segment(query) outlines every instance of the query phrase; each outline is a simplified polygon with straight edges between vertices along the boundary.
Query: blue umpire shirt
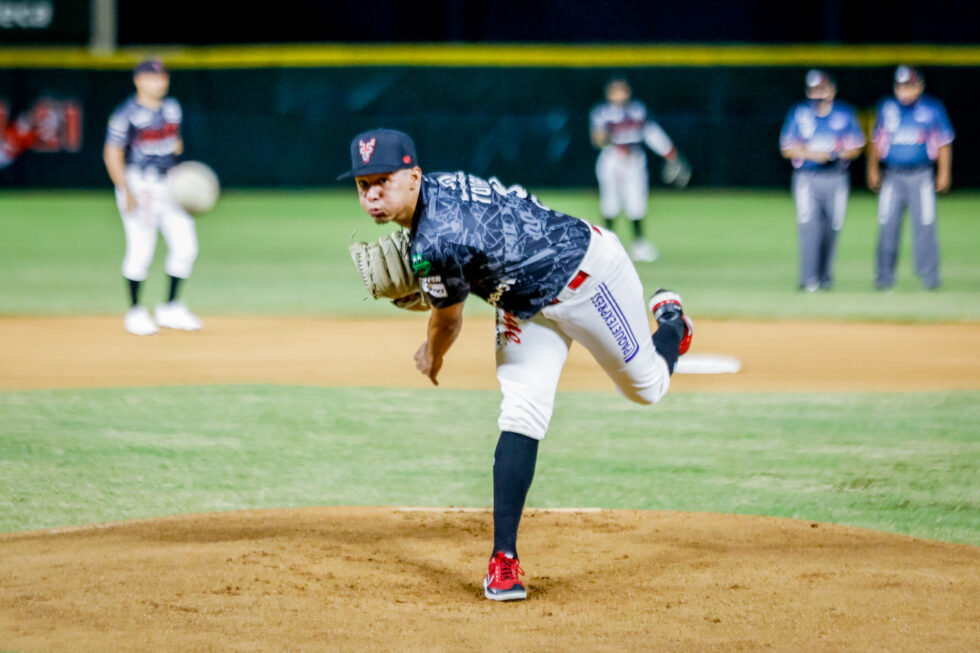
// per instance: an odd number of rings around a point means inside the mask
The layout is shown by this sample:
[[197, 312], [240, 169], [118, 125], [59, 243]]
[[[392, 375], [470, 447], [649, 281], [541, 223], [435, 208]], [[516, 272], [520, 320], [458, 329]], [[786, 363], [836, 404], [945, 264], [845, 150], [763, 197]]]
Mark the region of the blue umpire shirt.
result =
[[818, 170], [841, 171], [846, 170], [851, 161], [837, 157], [841, 151], [863, 147], [866, 142], [854, 109], [847, 103], [835, 101], [830, 112], [825, 116], [818, 116], [815, 110], [816, 101], [808, 100], [797, 103], [791, 108], [787, 115], [780, 133], [780, 149], [803, 146], [810, 150], [831, 153], [831, 159], [825, 163], [801, 159], [790, 159], [795, 170]]
[[955, 135], [942, 102], [928, 95], [922, 95], [911, 105], [902, 105], [893, 96], [880, 102], [872, 138], [882, 163], [887, 167], [909, 168], [929, 166], [935, 161], [942, 146], [952, 143]]

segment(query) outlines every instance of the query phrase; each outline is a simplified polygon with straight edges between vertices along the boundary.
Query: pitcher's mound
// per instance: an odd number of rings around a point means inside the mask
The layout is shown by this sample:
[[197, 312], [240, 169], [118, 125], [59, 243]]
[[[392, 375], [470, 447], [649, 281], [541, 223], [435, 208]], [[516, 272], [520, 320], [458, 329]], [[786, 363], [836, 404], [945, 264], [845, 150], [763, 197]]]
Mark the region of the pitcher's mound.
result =
[[529, 511], [523, 519], [519, 551], [529, 593], [527, 601], [502, 604], [483, 599], [481, 582], [491, 545], [491, 514], [486, 511], [411, 511], [392, 508], [335, 507], [252, 511], [173, 517], [53, 531], [0, 535], [0, 648], [55, 651], [158, 650], [610, 650], [813, 650], [964, 651], [980, 649], [980, 548], [803, 521], [729, 515], [630, 511]]

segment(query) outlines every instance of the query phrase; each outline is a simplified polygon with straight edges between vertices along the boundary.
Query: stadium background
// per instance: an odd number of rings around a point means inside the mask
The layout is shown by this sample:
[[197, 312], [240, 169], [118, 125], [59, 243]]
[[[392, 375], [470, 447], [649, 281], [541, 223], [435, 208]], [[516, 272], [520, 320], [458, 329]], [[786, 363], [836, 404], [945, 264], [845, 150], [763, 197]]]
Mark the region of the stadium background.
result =
[[[13, 117], [42, 97], [78, 102], [82, 113], [82, 145], [69, 151], [29, 155], [0, 173], [0, 187], [48, 186], [105, 187], [100, 153], [107, 115], [131, 90], [130, 70], [135, 59], [150, 52], [163, 55], [174, 69], [172, 91], [183, 102], [189, 154], [213, 164], [227, 186], [318, 187], [336, 185], [336, 172], [345, 168], [345, 135], [381, 124], [408, 130], [418, 139], [427, 170], [463, 167], [477, 174], [498, 174], [533, 187], [592, 186], [594, 155], [588, 140], [587, 115], [611, 74], [624, 73], [692, 163], [695, 186], [786, 187], [790, 170], [778, 152], [777, 135], [787, 107], [802, 96], [802, 77], [809, 66], [822, 66], [838, 77], [839, 97], [855, 105], [869, 124], [877, 101], [889, 93], [891, 68], [902, 62], [923, 66], [929, 91], [944, 100], [957, 133], [955, 187], [980, 186], [980, 128], [972, 117], [980, 84], [980, 46], [976, 46], [975, 9], [967, 3], [940, 3], [939, 9], [905, 1], [877, 11], [842, 2], [813, 3], [804, 9], [765, 3], [697, 3], [697, 10], [634, 2], [584, 2], [571, 11], [562, 3], [425, 2], [410, 8], [391, 2], [364, 16], [351, 4], [291, 3], [288, 11], [266, 7], [234, 12], [235, 21], [223, 20], [222, 3], [212, 4], [213, 20], [187, 21], [194, 3], [178, 1], [150, 19], [135, 2], [120, 2], [115, 52], [86, 48], [91, 17], [83, 3], [33, 0], [6, 5], [44, 5], [54, 10], [49, 28], [3, 27], [0, 48], [18, 40], [35, 46], [27, 50], [0, 50], [0, 95]], [[37, 48], [52, 42], [78, 46], [69, 50]], [[861, 166], [855, 166], [854, 181], [862, 182]]]
[[[18, 114], [42, 96], [81, 104], [84, 130], [74, 151], [28, 152], [0, 172], [0, 584], [0, 650], [388, 649], [977, 650], [980, 586], [980, 442], [980, 271], [973, 111], [977, 76], [976, 10], [969, 3], [891, 3], [887, 12], [854, 3], [572, 3], [443, 2], [352, 4], [300, 2], [273, 8], [209, 2], [214, 18], [186, 21], [200, 3], [119, 3], [118, 50], [88, 47], [88, 2], [0, 0], [0, 93]], [[425, 320], [365, 299], [345, 245], [383, 232], [364, 218], [350, 189], [336, 183], [351, 132], [386, 120], [417, 133], [428, 167], [466, 167], [530, 186], [549, 205], [589, 219], [597, 216], [585, 113], [612, 72], [626, 72], [695, 164], [695, 183], [684, 191], [655, 188], [648, 223], [662, 259], [638, 267], [646, 289], [668, 281], [682, 293], [699, 327], [695, 348], [739, 355], [745, 364], [739, 375], [676, 375], [668, 398], [651, 411], [617, 398], [588, 355], [570, 359], [532, 491], [522, 544], [531, 595], [517, 610], [493, 611], [479, 588], [486, 543], [495, 406], [490, 310], [469, 301], [465, 330], [434, 390], [410, 366]], [[947, 102], [956, 128], [953, 192], [938, 201], [945, 285], [925, 294], [910, 271], [907, 238], [894, 292], [871, 291], [876, 198], [864, 189], [859, 160], [832, 293], [798, 294], [789, 165], [777, 155], [777, 129], [809, 66], [820, 65], [838, 75], [842, 97], [865, 109], [888, 91], [892, 66], [902, 60], [924, 66], [930, 90]], [[121, 228], [100, 156], [107, 111], [131, 91], [130, 66], [149, 53], [163, 54], [174, 69], [173, 91], [188, 110], [188, 154], [214, 164], [228, 188], [216, 210], [198, 220], [202, 254], [182, 296], [205, 318], [204, 331], [135, 339], [122, 330]], [[144, 292], [149, 303], [163, 295], [162, 246]], [[473, 512], [392, 512], [398, 505], [472, 508]], [[51, 32], [9, 24], [42, 18], [53, 7]], [[595, 514], [539, 511], [583, 506], [606, 509]]]

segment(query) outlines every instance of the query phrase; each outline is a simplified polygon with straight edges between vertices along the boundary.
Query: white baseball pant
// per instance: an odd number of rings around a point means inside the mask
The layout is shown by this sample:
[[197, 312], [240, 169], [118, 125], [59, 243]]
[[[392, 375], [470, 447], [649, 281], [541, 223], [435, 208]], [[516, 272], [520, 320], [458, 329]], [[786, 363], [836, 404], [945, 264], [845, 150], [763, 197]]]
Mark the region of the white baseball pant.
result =
[[497, 309], [497, 374], [503, 395], [498, 423], [500, 430], [515, 432], [539, 440], [544, 438], [551, 418], [559, 378], [573, 340], [584, 345], [626, 398], [641, 404], [652, 404], [662, 398], [669, 388], [670, 376], [666, 362], [654, 349], [642, 285], [634, 266], [616, 235], [609, 231], [593, 226], [592, 238], [579, 270], [558, 297], [558, 302], [547, 307], [531, 319], [523, 320]]
[[158, 230], [163, 236], [168, 248], [165, 269], [168, 275], [184, 279], [190, 276], [198, 251], [198, 243], [194, 219], [182, 208], [173, 201], [165, 183], [165, 177], [153, 169], [142, 170], [130, 166], [126, 171], [126, 180], [138, 203], [132, 211], [127, 211], [125, 194], [117, 188], [116, 198], [125, 232], [126, 248], [122, 266], [122, 273], [125, 278], [135, 281], [145, 281], [155, 252]]
[[600, 212], [604, 218], [614, 219], [623, 211], [630, 220], [642, 220], [647, 213], [649, 182], [646, 153], [640, 148], [631, 148], [626, 151], [617, 146], [606, 146], [599, 154], [596, 164], [596, 171], [599, 187]]

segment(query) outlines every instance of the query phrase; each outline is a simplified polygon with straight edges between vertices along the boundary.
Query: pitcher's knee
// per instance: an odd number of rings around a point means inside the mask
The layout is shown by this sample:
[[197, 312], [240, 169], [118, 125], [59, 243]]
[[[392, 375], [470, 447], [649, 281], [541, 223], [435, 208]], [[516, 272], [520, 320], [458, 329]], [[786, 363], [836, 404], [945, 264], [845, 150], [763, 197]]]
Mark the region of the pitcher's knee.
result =
[[540, 440], [544, 438], [548, 429], [554, 404], [530, 401], [523, 399], [517, 400], [505, 396], [498, 419], [498, 428], [502, 431], [509, 431], [522, 434], [533, 439]]
[[644, 405], [656, 404], [669, 391], [670, 377], [663, 359], [658, 356], [657, 374], [653, 374], [647, 379], [638, 382], [618, 384], [618, 388], [621, 394], [632, 402]]
[[632, 402], [643, 405], [649, 405], [657, 403], [666, 393], [667, 389], [667, 384], [657, 385], [639, 388], [635, 387], [620, 390], [623, 395]]

